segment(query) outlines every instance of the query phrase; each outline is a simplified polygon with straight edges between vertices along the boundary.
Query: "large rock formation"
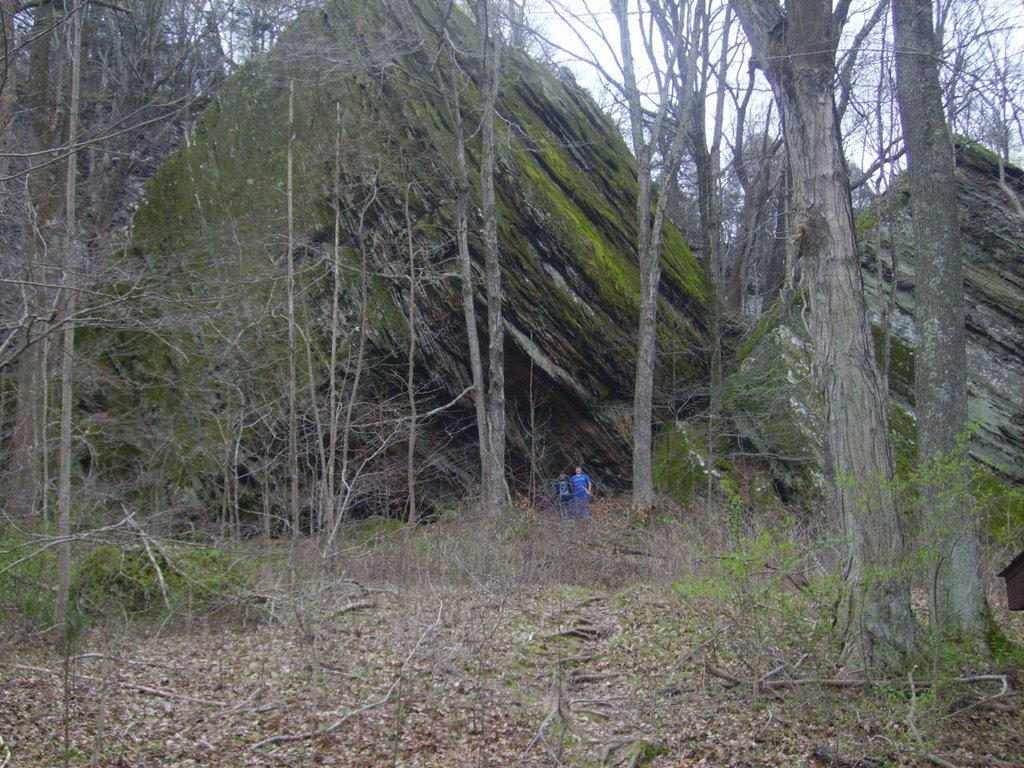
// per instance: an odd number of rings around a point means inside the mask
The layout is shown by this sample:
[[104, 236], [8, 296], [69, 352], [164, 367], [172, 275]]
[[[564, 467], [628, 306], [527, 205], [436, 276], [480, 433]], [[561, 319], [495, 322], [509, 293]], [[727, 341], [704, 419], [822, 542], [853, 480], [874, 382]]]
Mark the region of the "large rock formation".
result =
[[[442, 486], [472, 477], [475, 433], [469, 396], [469, 359], [455, 258], [456, 163], [453, 100], [457, 93], [473, 178], [471, 230], [479, 226], [476, 167], [479, 154], [476, 65], [469, 53], [452, 59], [445, 35], [462, 51], [472, 50], [472, 26], [457, 10], [446, 16], [433, 3], [335, 2], [303, 17], [268, 58], [251, 62], [227, 82], [181, 150], [151, 182], [135, 218], [135, 240], [142, 257], [167, 266], [188, 298], [218, 309], [207, 322], [196, 312], [174, 363], [176, 381], [204, 381], [218, 392], [198, 411], [250, 410], [239, 416], [243, 479], [282, 447], [280, 395], [284, 359], [282, 310], [286, 257], [293, 258], [298, 290], [302, 376], [313, 370], [313, 387], [303, 387], [305, 430], [324, 432], [331, 337], [336, 339], [335, 371], [345, 403], [361, 359], [355, 414], [364, 426], [357, 441], [373, 455], [375, 483], [389, 487], [403, 483], [382, 469], [404, 463], [407, 437], [396, 424], [409, 420], [407, 381], [412, 370], [419, 414], [444, 409], [420, 421], [416, 463]], [[512, 476], [525, 483], [532, 469], [545, 473], [583, 461], [607, 488], [627, 480], [639, 279], [635, 255], [635, 164], [617, 129], [568, 74], [554, 72], [511, 50], [498, 107], [502, 132], [499, 160], [500, 243], [505, 300], [506, 371]], [[660, 380], [683, 392], [702, 372], [704, 278], [678, 232], [670, 230], [664, 254], [660, 312]], [[286, 256], [286, 159], [290, 136], [294, 163], [294, 247]], [[336, 260], [341, 297], [338, 327], [331, 324]], [[320, 472], [308, 433], [303, 446], [311, 477]], [[480, 329], [486, 328], [484, 295], [476, 288]], [[409, 367], [410, 316], [415, 318], [414, 366]], [[473, 231], [469, 243], [477, 265], [482, 263], [480, 246]], [[289, 96], [294, 88], [294, 126], [289, 126]], [[380, 428], [369, 438], [373, 418]]]
[[[969, 141], [958, 144], [958, 176], [967, 313], [970, 413], [974, 428], [971, 455], [1004, 476], [1018, 482], [1024, 480], [1024, 182], [1024, 172], [1012, 165], [1001, 168], [997, 158]], [[724, 406], [742, 442], [765, 461], [781, 497], [803, 496], [824, 485], [823, 404], [812, 371], [813, 354], [805, 333], [799, 294], [791, 307], [778, 307], [760, 323], [739, 354], [739, 363], [728, 378]], [[863, 278], [880, 364], [887, 369], [892, 401], [891, 428], [899, 462], [912, 462], [914, 450], [914, 253], [907, 188], [902, 180], [858, 217], [858, 234], [863, 266]]]
[[[969, 377], [969, 418], [976, 427], [971, 449], [973, 456], [1018, 482], [1024, 481], [1024, 267], [1024, 172], [1011, 164], [1001, 167], [997, 157], [969, 141], [958, 142], [958, 181], [965, 287]], [[879, 340], [885, 327], [891, 328], [889, 380], [894, 399], [912, 413], [913, 409], [913, 366], [915, 337], [913, 292], [914, 282], [913, 238], [905, 187], [898, 186], [860, 218], [859, 227], [865, 287]]]

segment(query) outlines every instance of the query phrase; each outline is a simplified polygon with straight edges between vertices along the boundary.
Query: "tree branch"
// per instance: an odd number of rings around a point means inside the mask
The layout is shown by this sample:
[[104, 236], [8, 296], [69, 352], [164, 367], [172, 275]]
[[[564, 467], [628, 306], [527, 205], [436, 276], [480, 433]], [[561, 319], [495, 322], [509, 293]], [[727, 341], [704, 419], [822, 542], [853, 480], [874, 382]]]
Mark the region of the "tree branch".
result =
[[444, 603], [439, 602], [435, 621], [423, 631], [403, 661], [402, 665], [391, 684], [381, 698], [350, 711], [327, 727], [313, 731], [308, 731], [296, 734], [281, 734], [264, 739], [251, 745], [249, 749], [254, 750], [266, 745], [288, 743], [318, 738], [335, 732], [351, 719], [387, 704], [392, 698], [399, 687], [409, 666], [419, 648], [428, 635], [440, 625]]

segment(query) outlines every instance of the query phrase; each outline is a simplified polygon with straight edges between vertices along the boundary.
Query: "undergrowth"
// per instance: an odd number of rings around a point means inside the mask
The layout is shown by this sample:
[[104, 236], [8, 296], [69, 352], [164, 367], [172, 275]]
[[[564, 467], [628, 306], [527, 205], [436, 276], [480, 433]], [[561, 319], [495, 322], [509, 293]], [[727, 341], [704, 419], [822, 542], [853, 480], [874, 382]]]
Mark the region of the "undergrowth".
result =
[[[200, 732], [219, 751], [204, 753], [204, 765], [237, 765], [224, 740], [247, 746], [278, 733], [310, 731], [371, 705], [378, 707], [331, 736], [308, 744], [330, 765], [469, 764], [469, 751], [495, 750], [490, 764], [639, 765], [813, 765], [812, 752], [910, 767], [926, 755], [969, 754], [998, 767], [1013, 750], [1020, 713], [990, 708], [1017, 702], [999, 691], [1022, 667], [1009, 660], [997, 666], [945, 643], [937, 668], [926, 645], [906, 668], [882, 677], [851, 668], [844, 657], [839, 542], [821, 522], [778, 514], [745, 517], [739, 526], [723, 525], [727, 509], [666, 509], [655, 519], [634, 520], [614, 499], [596, 502], [591, 520], [566, 520], [522, 506], [499, 516], [455, 512], [430, 525], [404, 525], [380, 518], [342, 524], [333, 548], [312, 537], [298, 542], [263, 540], [231, 545], [137, 538], [76, 548], [75, 604], [97, 622], [120, 621], [121, 632], [80, 634], [74, 662], [97, 678], [99, 659], [125, 658], [127, 681], [174, 696], [186, 691], [195, 708], [210, 700], [226, 715]], [[0, 576], [24, 584], [46, 584], [52, 563], [49, 548]], [[188, 648], [154, 682], [141, 660], [161, 661], [161, 648]], [[1023, 626], [994, 603], [994, 620], [1008, 639], [1019, 642]], [[166, 631], [168, 617], [206, 615], [229, 620], [195, 622], [189, 632]], [[189, 743], [199, 721], [182, 706], [180, 743]], [[146, 719], [135, 715], [154, 735], [176, 716]], [[86, 734], [111, 710], [79, 717]], [[239, 604], [253, 605], [257, 622], [240, 623]], [[302, 740], [282, 763], [310, 758]], [[7, 564], [32, 550], [0, 549]], [[138, 757], [131, 740], [109, 745]], [[269, 701], [274, 717], [252, 715]], [[128, 726], [111, 718], [110, 731]]]

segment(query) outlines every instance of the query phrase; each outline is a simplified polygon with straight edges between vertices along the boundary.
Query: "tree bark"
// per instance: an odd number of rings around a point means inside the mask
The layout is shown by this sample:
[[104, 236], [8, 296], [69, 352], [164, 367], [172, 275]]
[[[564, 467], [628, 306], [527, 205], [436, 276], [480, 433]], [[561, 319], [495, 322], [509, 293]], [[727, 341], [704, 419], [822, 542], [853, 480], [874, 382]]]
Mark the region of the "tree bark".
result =
[[412, 186], [411, 182], [406, 189], [404, 208], [408, 255], [408, 277], [409, 283], [408, 308], [408, 325], [409, 337], [407, 353], [408, 355], [406, 381], [409, 415], [406, 473], [407, 507], [406, 520], [411, 523], [417, 522], [418, 516], [416, 489], [416, 460], [418, 420], [418, 411], [416, 393], [415, 364], [417, 342], [416, 313], [416, 295], [418, 286], [415, 243], [409, 197]]
[[297, 389], [297, 356], [294, 273], [294, 225], [293, 202], [293, 162], [294, 124], [294, 80], [289, 80], [288, 120], [289, 134], [287, 149], [286, 186], [287, 206], [287, 238], [286, 253], [288, 348], [288, 470], [290, 485], [290, 521], [292, 537], [298, 537], [300, 530], [299, 497]]
[[678, 129], [669, 146], [664, 147], [661, 168], [662, 178], [675, 178], [683, 152], [687, 121], [684, 114], [682, 94], [687, 90], [688, 74], [683, 63], [682, 32], [680, 24], [663, 19], [663, 36], [674, 75], [659, 80], [657, 113], [649, 127], [647, 108], [637, 79], [630, 28], [629, 0], [613, 0], [612, 7], [619, 29], [623, 82], [621, 86], [628, 112], [632, 145], [637, 161], [637, 254], [640, 277], [637, 349], [633, 412], [633, 503], [636, 510], [646, 513], [654, 504], [653, 470], [653, 401], [657, 340], [656, 336], [659, 286], [661, 271], [660, 258], [666, 210], [670, 209], [674, 185], [669, 184], [660, 204], [654, 204], [654, 152], [661, 145], [666, 123], [672, 111]]
[[834, 501], [847, 538], [848, 617], [850, 651], [867, 667], [890, 667], [900, 663], [912, 646], [914, 637], [908, 576], [903, 565], [903, 535], [891, 488], [893, 462], [888, 431], [887, 400], [876, 369], [871, 337], [868, 329], [847, 174], [838, 131], [833, 92], [836, 48], [844, 18], [840, 11], [834, 18], [830, 0], [789, 0], [785, 14], [775, 0], [733, 0], [752, 47], [755, 61], [767, 76], [781, 111], [793, 179], [794, 237], [803, 266], [817, 374], [827, 414], [826, 443], [835, 484]]
[[490, 0], [478, 0], [474, 5], [478, 37], [478, 54], [481, 71], [482, 112], [481, 125], [481, 164], [480, 171], [485, 269], [485, 285], [488, 313], [487, 452], [488, 462], [483, 471], [484, 501], [489, 512], [496, 513], [507, 503], [509, 496], [504, 470], [506, 431], [504, 355], [503, 293], [498, 246], [498, 214], [495, 185], [497, 138], [495, 130], [495, 119], [502, 65], [502, 41], [497, 8]]
[[481, 480], [485, 478], [487, 469], [491, 464], [489, 456], [490, 442], [488, 438], [485, 388], [478, 327], [476, 322], [474, 281], [472, 260], [468, 237], [469, 227], [469, 204], [471, 189], [466, 143], [464, 119], [461, 105], [458, 68], [452, 55], [447, 83], [439, 68], [435, 72], [435, 79], [451, 116], [455, 145], [456, 172], [455, 176], [456, 194], [455, 222], [462, 308], [466, 329], [472, 387], [472, 394], [477, 428], [478, 452], [481, 469]]
[[64, 647], [68, 639], [68, 616], [71, 570], [71, 494], [73, 374], [75, 321], [75, 277], [78, 267], [78, 241], [76, 209], [77, 158], [78, 116], [80, 90], [82, 17], [84, 4], [70, 5], [66, 33], [69, 39], [68, 52], [71, 65], [66, 136], [69, 148], [65, 184], [65, 211], [64, 264], [62, 286], [64, 297], [64, 323], [61, 352], [61, 394], [58, 493], [58, 531], [61, 541], [58, 551], [58, 581], [55, 602], [55, 642], [59, 648]]
[[988, 609], [981, 579], [978, 531], [970, 495], [965, 486], [965, 456], [955, 457], [959, 437], [967, 426], [967, 373], [964, 296], [953, 143], [944, 116], [937, 64], [941, 53], [933, 27], [932, 0], [892, 0], [896, 56], [897, 93], [907, 153], [914, 246], [916, 347], [915, 354], [915, 396], [918, 437], [918, 459], [923, 471], [921, 494], [924, 531], [934, 558], [930, 558], [931, 621], [940, 634], [965, 635], [981, 641]]

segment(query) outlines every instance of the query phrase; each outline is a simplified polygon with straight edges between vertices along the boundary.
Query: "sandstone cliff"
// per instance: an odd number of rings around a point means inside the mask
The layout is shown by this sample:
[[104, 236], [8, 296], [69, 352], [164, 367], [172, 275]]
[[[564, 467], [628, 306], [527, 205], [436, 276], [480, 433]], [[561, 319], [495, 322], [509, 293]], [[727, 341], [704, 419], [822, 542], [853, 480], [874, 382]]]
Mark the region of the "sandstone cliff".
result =
[[[287, 224], [285, 191], [289, 93], [294, 86], [294, 263], [313, 378], [302, 421], [313, 424], [316, 402], [326, 397], [332, 303], [330, 286], [336, 254], [343, 285], [335, 376], [351, 384], [357, 352], [366, 362], [356, 397], [368, 425], [373, 403], [396, 404], [387, 413], [392, 422], [405, 418], [399, 406], [408, 378], [409, 316], [415, 316], [414, 378], [419, 413], [446, 408], [420, 424], [417, 464], [441, 486], [469, 478], [475, 449], [467, 345], [455, 264], [454, 218], [456, 169], [451, 74], [458, 66], [457, 88], [472, 168], [478, 160], [475, 66], [469, 54], [452, 58], [440, 43], [444, 24], [463, 50], [469, 50], [472, 31], [465, 17], [441, 17], [431, 4], [334, 2], [300, 20], [273, 53], [232, 77], [205, 112], [185, 147], [152, 179], [135, 218], [135, 243], [145, 258], [174, 266], [191, 295], [216, 285], [209, 299], [228, 310], [178, 344], [205, 352], [176, 362], [177, 377], [220, 381], [246, 395], [220, 394], [210, 402], [271, 400], [283, 370], [281, 306]], [[639, 281], [635, 255], [635, 164], [617, 129], [567, 73], [549, 71], [520, 52], [509, 52], [499, 108], [502, 130], [498, 181], [511, 475], [521, 489], [532, 471], [543, 477], [578, 462], [586, 463], [606, 491], [627, 481]], [[703, 371], [703, 274], [679, 234], [670, 229], [663, 257], [659, 378], [663, 397], [684, 399]], [[405, 461], [406, 439], [398, 434], [373, 460], [379, 469]], [[266, 451], [254, 429], [242, 438], [246, 465], [267, 464]], [[223, 339], [248, 362], [241, 373], [235, 363], [203, 360]], [[479, 327], [486, 328], [484, 294], [476, 290]], [[478, 267], [483, 260], [474, 234], [469, 243]], [[480, 222], [474, 189], [471, 228]]]

